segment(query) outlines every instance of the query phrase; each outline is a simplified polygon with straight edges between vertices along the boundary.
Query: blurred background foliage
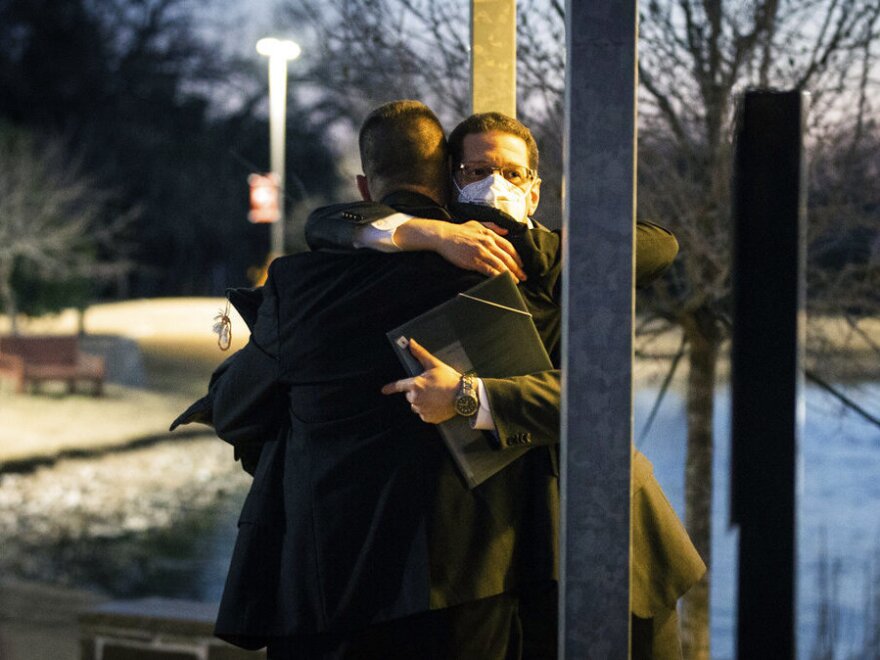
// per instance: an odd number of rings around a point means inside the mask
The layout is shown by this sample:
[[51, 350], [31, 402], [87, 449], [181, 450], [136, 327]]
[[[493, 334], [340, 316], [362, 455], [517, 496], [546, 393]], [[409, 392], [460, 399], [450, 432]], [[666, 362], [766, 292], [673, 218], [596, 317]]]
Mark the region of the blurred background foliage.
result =
[[[267, 229], [247, 223], [248, 173], [268, 169], [268, 125], [262, 106], [266, 97], [265, 61], [256, 56], [246, 58], [223, 46], [223, 34], [200, 29], [193, 3], [182, 0], [0, 0], [0, 121], [44, 152], [49, 146], [66, 161], [77, 161], [78, 197], [48, 207], [37, 203], [53, 177], [36, 180], [27, 215], [17, 218], [6, 208], [0, 223], [32, 226], [35, 214], [54, 215], [54, 227], [67, 222], [89, 205], [91, 230], [107, 229], [106, 240], [90, 242], [91, 263], [88, 288], [77, 277], [62, 293], [57, 272], [41, 279], [34, 274], [35, 259], [25, 255], [3, 256], [21, 300], [19, 311], [38, 312], [95, 299], [189, 295], [221, 295], [226, 286], [246, 285], [248, 268], [262, 263], [268, 250]], [[331, 196], [338, 182], [334, 159], [322, 132], [293, 98], [288, 110], [288, 208]], [[21, 157], [7, 150], [1, 155], [11, 171], [20, 169], [12, 159]], [[298, 216], [294, 213], [292, 233], [296, 235]], [[302, 248], [302, 241], [291, 240], [293, 249]]]

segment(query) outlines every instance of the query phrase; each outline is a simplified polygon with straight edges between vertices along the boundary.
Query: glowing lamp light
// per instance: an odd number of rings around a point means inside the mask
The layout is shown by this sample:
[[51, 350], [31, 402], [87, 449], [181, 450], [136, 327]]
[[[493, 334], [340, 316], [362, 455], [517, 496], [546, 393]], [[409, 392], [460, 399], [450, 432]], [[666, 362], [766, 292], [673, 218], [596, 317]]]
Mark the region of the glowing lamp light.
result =
[[301, 49], [298, 44], [290, 40], [284, 40], [268, 37], [259, 40], [256, 45], [257, 52], [268, 58], [269, 79], [270, 141], [271, 172], [277, 178], [278, 216], [272, 223], [270, 234], [270, 249], [272, 254], [279, 255], [284, 254], [284, 210], [283, 206], [285, 173], [285, 138], [287, 79], [287, 63], [300, 55]]
[[296, 59], [301, 53], [301, 48], [296, 42], [289, 40], [281, 40], [269, 37], [260, 39], [257, 43], [256, 48], [258, 53], [264, 56], [271, 57], [278, 57], [288, 61]]

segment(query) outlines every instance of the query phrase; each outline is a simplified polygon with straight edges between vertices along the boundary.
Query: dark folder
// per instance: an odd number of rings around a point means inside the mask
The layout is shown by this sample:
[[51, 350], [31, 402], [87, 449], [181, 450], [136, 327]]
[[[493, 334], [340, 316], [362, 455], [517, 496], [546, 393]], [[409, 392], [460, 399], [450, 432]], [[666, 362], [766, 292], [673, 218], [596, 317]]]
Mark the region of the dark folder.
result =
[[[424, 370], [407, 348], [408, 339], [413, 338], [438, 358], [462, 373], [474, 372], [478, 377], [495, 378], [525, 375], [553, 368], [552, 364], [522, 297], [511, 275], [506, 272], [487, 280], [387, 333], [388, 337], [405, 368], [412, 377]], [[448, 448], [469, 487], [473, 488], [501, 470], [529, 449], [521, 447], [498, 449], [489, 433], [471, 429], [470, 419], [457, 416], [437, 426]]]

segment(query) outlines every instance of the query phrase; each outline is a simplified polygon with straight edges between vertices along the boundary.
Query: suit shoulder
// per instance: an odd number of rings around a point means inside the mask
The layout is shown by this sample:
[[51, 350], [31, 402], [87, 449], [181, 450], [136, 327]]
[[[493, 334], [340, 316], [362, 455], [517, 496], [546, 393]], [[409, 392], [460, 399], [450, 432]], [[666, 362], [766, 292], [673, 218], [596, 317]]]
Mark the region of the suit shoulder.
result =
[[355, 250], [307, 252], [281, 257], [272, 262], [267, 283], [284, 287], [298, 286], [304, 283], [331, 279], [356, 281], [391, 276], [397, 273], [404, 277], [412, 277], [421, 280], [428, 280], [439, 277], [454, 278], [467, 272], [450, 264], [434, 253], [422, 252], [383, 253], [368, 249]]
[[345, 250], [341, 251], [314, 251], [297, 253], [276, 258], [269, 267], [269, 278], [275, 281], [285, 280], [291, 277], [296, 277], [305, 272], [309, 272], [320, 268], [344, 263], [361, 255], [360, 251]]

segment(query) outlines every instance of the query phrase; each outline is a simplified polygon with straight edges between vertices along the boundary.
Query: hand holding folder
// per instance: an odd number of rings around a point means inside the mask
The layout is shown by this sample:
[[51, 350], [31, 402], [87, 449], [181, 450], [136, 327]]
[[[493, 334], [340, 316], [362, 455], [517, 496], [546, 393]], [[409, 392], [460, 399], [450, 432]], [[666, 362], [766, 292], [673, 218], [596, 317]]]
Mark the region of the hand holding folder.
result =
[[[552, 364], [522, 297], [509, 273], [504, 273], [479, 284], [399, 327], [389, 331], [387, 335], [406, 370], [413, 377], [423, 372], [422, 366], [410, 353], [407, 347], [408, 339], [413, 338], [436, 357], [462, 373], [472, 372], [481, 377], [498, 378], [525, 375], [553, 368]], [[469, 418], [455, 417], [437, 426], [453, 458], [469, 487], [473, 488], [501, 470], [528, 450], [520, 447], [499, 450], [486, 433], [470, 428]]]
[[443, 362], [418, 343], [416, 339], [410, 339], [406, 347], [421, 365], [423, 372], [417, 376], [401, 379], [385, 385], [381, 390], [383, 394], [405, 393], [407, 399], [410, 403], [412, 412], [418, 415], [422, 421], [432, 424], [437, 424], [447, 420], [456, 414], [454, 400], [460, 386], [460, 374], [454, 368]]

